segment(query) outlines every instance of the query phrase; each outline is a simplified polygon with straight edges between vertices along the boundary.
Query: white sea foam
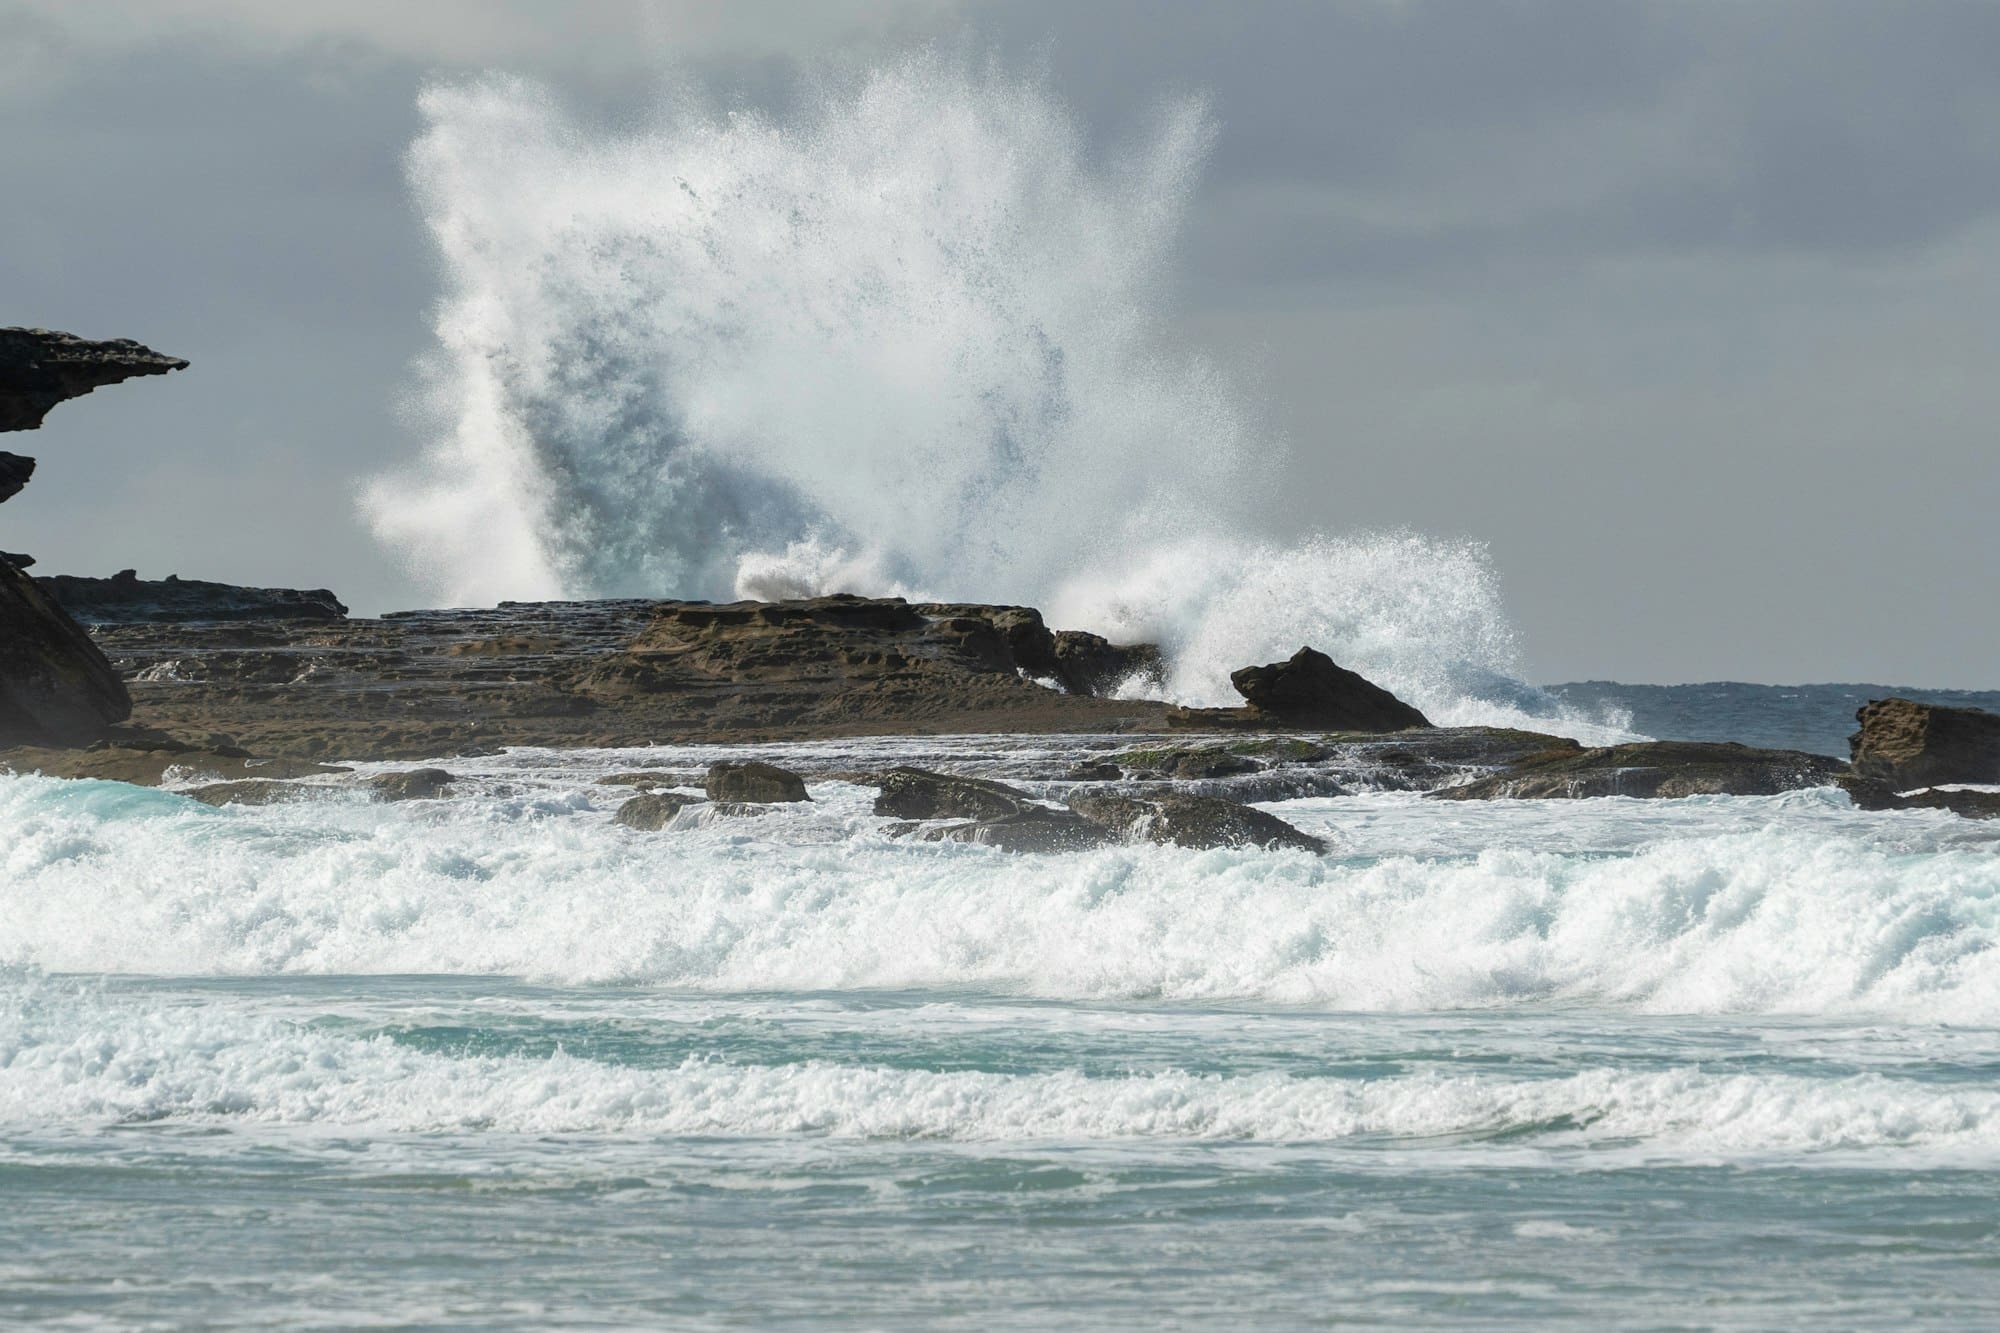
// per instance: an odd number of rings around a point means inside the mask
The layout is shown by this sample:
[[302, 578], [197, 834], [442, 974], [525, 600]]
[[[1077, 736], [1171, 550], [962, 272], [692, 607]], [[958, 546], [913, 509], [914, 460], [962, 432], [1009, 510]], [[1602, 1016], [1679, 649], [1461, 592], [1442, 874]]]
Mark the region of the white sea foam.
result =
[[317, 1126], [374, 1131], [448, 1131], [994, 1140], [1150, 1139], [1399, 1142], [1433, 1148], [1497, 1138], [1546, 1149], [1603, 1146], [1655, 1156], [1929, 1149], [1989, 1159], [2000, 1146], [2000, 1092], [1867, 1074], [1840, 1076], [1599, 1068], [1537, 1079], [1490, 1072], [1419, 1071], [1372, 1078], [1158, 1071], [1095, 1075], [1073, 1070], [1021, 1074], [910, 1069], [816, 1059], [771, 1065], [694, 1057], [663, 1069], [608, 1064], [559, 1052], [545, 1057], [456, 1054], [418, 1049], [391, 1039], [307, 1027], [217, 1004], [158, 1008], [19, 977], [0, 985], [0, 1124], [16, 1129], [175, 1120], [206, 1124]]
[[788, 122], [669, 98], [638, 125], [609, 130], [572, 117], [546, 90], [499, 77], [429, 89], [409, 172], [447, 278], [426, 378], [430, 445], [420, 465], [374, 484], [365, 504], [375, 526], [450, 601], [598, 595], [774, 596], [846, 591], [1046, 604], [1067, 624], [1164, 641], [1174, 661], [1172, 693], [1191, 702], [1231, 701], [1227, 671], [1311, 643], [1446, 720], [1538, 720], [1571, 731], [1588, 725], [1526, 687], [1485, 550], [1391, 533], [1278, 544], [1243, 537], [1272, 506], [1283, 446], [1224, 374], [1170, 337], [1171, 255], [1212, 127], [1198, 101], [1167, 106], [1147, 140], [1104, 160], [1046, 87], [927, 53], [825, 91]]
[[[1988, 845], [1911, 852], [1770, 804], [1748, 806], [1747, 831], [1666, 830], [1620, 854], [1540, 848], [1534, 831], [1512, 843], [1501, 826], [1468, 826], [1477, 854], [1396, 854], [1390, 810], [1376, 810], [1365, 857], [1134, 847], [1043, 857], [883, 838], [860, 789], [822, 783], [813, 808], [644, 837], [610, 825], [605, 788], [383, 806], [355, 800], [220, 811], [134, 787], [0, 778], [0, 962], [64, 971], [186, 974], [495, 973], [564, 981], [634, 980], [706, 991], [931, 988], [1066, 998], [1242, 999], [1348, 1010], [1404, 1010], [1584, 1001], [1654, 1012], [1849, 1013], [1986, 1024], [2000, 1008], [2000, 862]], [[1300, 822], [1340, 838], [1331, 803], [1302, 804]], [[1409, 817], [1438, 818], [1428, 802]]]

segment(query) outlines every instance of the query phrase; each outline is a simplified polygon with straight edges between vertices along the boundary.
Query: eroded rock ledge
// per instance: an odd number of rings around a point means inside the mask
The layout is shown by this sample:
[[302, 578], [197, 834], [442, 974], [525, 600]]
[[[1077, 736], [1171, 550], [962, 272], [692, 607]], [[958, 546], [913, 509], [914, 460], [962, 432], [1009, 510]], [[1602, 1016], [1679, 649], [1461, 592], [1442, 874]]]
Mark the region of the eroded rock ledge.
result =
[[164, 374], [187, 367], [187, 361], [159, 353], [129, 338], [95, 341], [45, 329], [0, 327], [0, 432], [39, 429], [48, 412], [59, 403], [134, 377]]

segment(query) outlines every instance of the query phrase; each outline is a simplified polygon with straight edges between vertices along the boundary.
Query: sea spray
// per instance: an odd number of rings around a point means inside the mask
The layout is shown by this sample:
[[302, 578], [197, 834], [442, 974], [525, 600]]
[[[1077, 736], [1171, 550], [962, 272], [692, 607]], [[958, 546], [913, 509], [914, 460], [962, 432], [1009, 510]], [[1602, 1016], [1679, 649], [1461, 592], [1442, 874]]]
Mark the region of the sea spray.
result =
[[838, 591], [1038, 603], [1072, 625], [1164, 641], [1174, 664], [1170, 691], [1185, 702], [1229, 702], [1227, 671], [1313, 643], [1449, 722], [1556, 714], [1552, 701], [1515, 683], [1520, 664], [1484, 548], [1399, 534], [1315, 538], [1280, 547], [1246, 537], [1275, 496], [1284, 446], [1228, 377], [1169, 334], [1173, 247], [1214, 126], [1200, 101], [1170, 103], [1136, 148], [1103, 158], [1047, 86], [925, 52], [826, 91], [785, 122], [670, 96], [632, 128], [588, 126], [536, 85], [500, 77], [430, 87], [420, 100], [427, 127], [410, 152], [409, 174], [447, 284], [425, 377], [430, 445], [419, 465], [373, 484], [365, 502], [375, 527], [450, 601], [625, 595], [776, 597]]

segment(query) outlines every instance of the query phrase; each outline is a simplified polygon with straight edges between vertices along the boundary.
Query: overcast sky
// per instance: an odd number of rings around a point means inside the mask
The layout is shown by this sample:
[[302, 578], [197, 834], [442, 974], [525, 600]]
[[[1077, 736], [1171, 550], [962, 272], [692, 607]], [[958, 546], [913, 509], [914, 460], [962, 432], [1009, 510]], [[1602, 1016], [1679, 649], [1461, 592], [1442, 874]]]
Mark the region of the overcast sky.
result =
[[400, 172], [425, 79], [492, 67], [531, 74], [615, 115], [678, 70], [732, 99], [781, 108], [803, 65], [862, 61], [924, 40], [967, 45], [1023, 69], [1045, 62], [1057, 90], [1103, 143], [1140, 131], [1165, 97], [1205, 92], [1221, 128], [1191, 219], [1177, 299], [1181, 330], [1258, 385], [1295, 453], [1271, 534], [1397, 525], [1488, 541], [1536, 679], [1865, 681], [2000, 688], [2000, 633], [1990, 573], [2000, 561], [2000, 373], [2000, 4], [1749, 0], [1541, 3], [840, 0], [478, 4], [465, 0], [0, 0], [0, 321], [140, 339], [195, 363], [190, 371], [62, 407], [41, 433], [4, 442], [43, 460], [33, 489], [0, 510], [0, 545], [40, 556], [42, 572], [165, 574], [334, 588], [361, 612], [421, 603], [423, 596], [354, 516], [357, 484], [418, 448], [396, 411], [438, 282]]

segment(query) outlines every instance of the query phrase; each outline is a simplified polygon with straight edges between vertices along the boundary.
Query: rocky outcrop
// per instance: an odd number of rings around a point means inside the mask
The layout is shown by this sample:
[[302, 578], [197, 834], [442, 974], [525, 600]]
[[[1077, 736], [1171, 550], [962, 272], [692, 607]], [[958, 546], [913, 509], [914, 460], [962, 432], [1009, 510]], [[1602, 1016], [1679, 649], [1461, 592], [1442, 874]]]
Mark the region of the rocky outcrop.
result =
[[1893, 698], [1868, 702], [1855, 715], [1861, 728], [1849, 738], [1855, 775], [1901, 790], [1959, 783], [2000, 784], [2000, 715], [1976, 708], [1955, 708]]
[[1255, 714], [1286, 725], [1338, 731], [1387, 732], [1430, 727], [1428, 719], [1418, 710], [1354, 672], [1341, 668], [1328, 655], [1306, 646], [1285, 662], [1241, 668], [1231, 674], [1231, 683]]
[[1253, 847], [1325, 852], [1325, 842], [1268, 813], [1218, 797], [1171, 793], [1143, 798], [1107, 793], [1089, 793], [1072, 796], [1068, 805], [1076, 814], [1122, 837], [1191, 848]]
[[0, 503], [5, 501], [20, 493], [31, 479], [36, 466], [36, 459], [0, 450]]
[[210, 621], [280, 620], [340, 621], [346, 618], [347, 608], [331, 591], [247, 587], [168, 576], [160, 580], [142, 580], [129, 568], [107, 579], [57, 575], [37, 580], [74, 619], [90, 624]]
[[707, 772], [704, 785], [707, 797], [716, 803], [765, 804], [811, 801], [803, 779], [792, 771], [760, 761], [721, 761], [711, 765]]
[[131, 715], [132, 703], [122, 679], [90, 637], [56, 605], [31, 577], [9, 564], [0, 563], [0, 745], [62, 745], [88, 742]]
[[988, 846], [1015, 853], [1049, 853], [1086, 850], [1120, 840], [1112, 830], [1069, 811], [1030, 805], [1019, 812], [1002, 817], [914, 829], [915, 836], [923, 841], [954, 842]]
[[49, 411], [59, 403], [134, 377], [163, 374], [187, 367], [187, 361], [162, 355], [130, 339], [92, 341], [45, 329], [0, 328], [0, 432], [38, 429]]
[[1768, 795], [1790, 790], [1836, 784], [1847, 772], [1847, 766], [1834, 758], [1800, 752], [1755, 749], [1730, 742], [1646, 742], [1591, 749], [1557, 748], [1518, 759], [1499, 772], [1464, 784], [1445, 787], [1430, 794], [1440, 799], [1575, 799], [1610, 796], [1672, 798], [1700, 795]]

